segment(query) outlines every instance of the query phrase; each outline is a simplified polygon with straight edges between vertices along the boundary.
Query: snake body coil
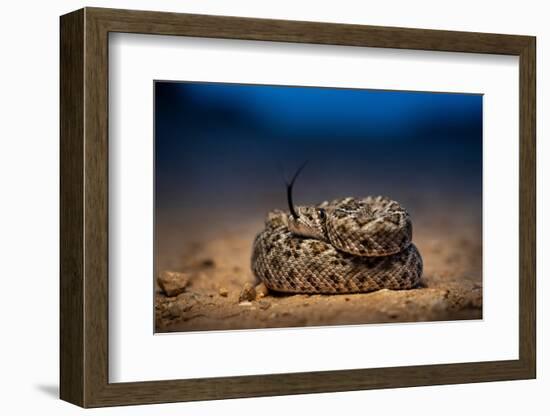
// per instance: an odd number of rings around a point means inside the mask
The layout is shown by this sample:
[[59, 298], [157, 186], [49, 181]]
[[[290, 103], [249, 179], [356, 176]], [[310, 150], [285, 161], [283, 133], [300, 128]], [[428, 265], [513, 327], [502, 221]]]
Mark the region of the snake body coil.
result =
[[251, 262], [253, 272], [271, 290], [290, 293], [321, 293], [326, 294], [368, 292], [384, 288], [391, 289], [410, 289], [418, 284], [422, 275], [422, 259], [412, 240], [412, 224], [409, 214], [396, 202], [387, 198], [378, 196], [359, 199], [349, 197], [313, 206], [302, 206], [294, 208], [289, 197], [291, 212], [275, 211], [269, 213], [264, 230], [258, 234], [254, 242]]

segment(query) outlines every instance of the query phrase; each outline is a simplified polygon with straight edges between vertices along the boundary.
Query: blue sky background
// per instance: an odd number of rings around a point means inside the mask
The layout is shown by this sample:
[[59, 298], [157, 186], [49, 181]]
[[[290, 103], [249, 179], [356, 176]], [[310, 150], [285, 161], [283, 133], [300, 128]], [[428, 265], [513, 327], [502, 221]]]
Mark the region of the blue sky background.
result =
[[430, 205], [426, 201], [445, 203], [466, 202], [476, 213], [481, 214], [482, 155], [482, 95], [253, 85], [208, 83], [155, 82], [155, 161], [157, 218], [198, 218], [221, 212], [217, 217], [229, 221], [243, 217], [263, 218], [271, 208], [285, 208], [284, 175], [289, 176], [306, 159], [309, 163], [296, 185], [296, 203], [310, 203], [338, 197], [383, 194], [400, 201], [414, 213], [425, 214]]

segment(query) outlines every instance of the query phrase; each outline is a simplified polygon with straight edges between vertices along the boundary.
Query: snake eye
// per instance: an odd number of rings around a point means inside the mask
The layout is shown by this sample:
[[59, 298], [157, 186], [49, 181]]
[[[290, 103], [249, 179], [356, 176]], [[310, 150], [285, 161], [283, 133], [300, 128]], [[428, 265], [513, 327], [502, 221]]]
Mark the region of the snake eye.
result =
[[318, 208], [318, 214], [320, 219], [323, 220], [326, 218], [326, 214], [324, 209], [320, 208], [319, 210]]

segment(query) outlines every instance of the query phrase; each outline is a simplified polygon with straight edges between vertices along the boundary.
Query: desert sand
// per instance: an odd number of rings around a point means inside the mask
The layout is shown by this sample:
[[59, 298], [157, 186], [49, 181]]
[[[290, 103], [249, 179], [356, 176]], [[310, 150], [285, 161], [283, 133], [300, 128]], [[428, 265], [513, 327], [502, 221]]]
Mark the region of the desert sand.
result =
[[339, 295], [284, 295], [270, 292], [264, 296], [258, 295], [250, 301], [239, 301], [240, 293], [246, 284], [258, 284], [250, 270], [250, 257], [252, 241], [263, 225], [260, 220], [243, 223], [200, 241], [180, 241], [175, 237], [169, 250], [159, 254], [159, 271], [168, 270], [184, 272], [190, 279], [183, 293], [168, 298], [157, 285], [155, 300], [155, 312], [156, 332], [216, 330], [314, 326], [477, 319], [482, 319], [482, 263], [481, 222], [464, 214], [458, 206], [448, 206], [438, 215], [426, 215], [415, 218], [413, 239], [424, 260], [424, 272], [421, 284], [412, 290], [393, 291], [385, 289], [370, 293]]

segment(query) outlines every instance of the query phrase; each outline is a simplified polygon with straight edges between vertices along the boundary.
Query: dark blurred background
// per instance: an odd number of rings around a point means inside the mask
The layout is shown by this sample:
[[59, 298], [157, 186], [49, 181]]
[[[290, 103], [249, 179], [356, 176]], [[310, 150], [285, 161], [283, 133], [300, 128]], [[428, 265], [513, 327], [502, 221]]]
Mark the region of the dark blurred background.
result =
[[243, 222], [261, 222], [270, 209], [286, 207], [284, 176], [289, 177], [300, 164], [307, 160], [308, 165], [295, 185], [295, 202], [301, 205], [339, 197], [383, 194], [401, 202], [419, 222], [431, 216], [441, 216], [449, 206], [475, 221], [481, 221], [482, 179], [482, 95], [304, 87], [156, 81], [155, 87], [155, 190], [157, 243], [160, 252], [181, 239], [200, 239]]

